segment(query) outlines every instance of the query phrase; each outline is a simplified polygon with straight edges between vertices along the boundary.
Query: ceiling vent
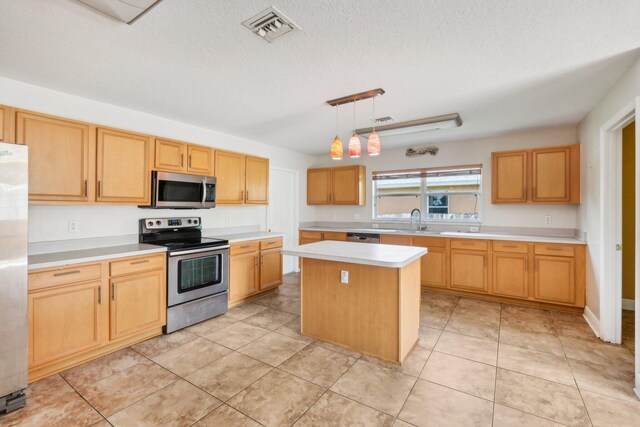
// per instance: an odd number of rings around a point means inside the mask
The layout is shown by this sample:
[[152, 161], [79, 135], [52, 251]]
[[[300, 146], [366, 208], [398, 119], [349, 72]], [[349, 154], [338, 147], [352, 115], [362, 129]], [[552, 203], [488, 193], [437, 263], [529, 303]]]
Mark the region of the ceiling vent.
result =
[[300, 27], [294, 23], [281, 12], [272, 6], [262, 12], [242, 22], [241, 24], [268, 42], [272, 42], [276, 39], [296, 29], [300, 29]]
[[154, 6], [162, 0], [79, 0], [79, 1], [124, 23], [131, 24]]

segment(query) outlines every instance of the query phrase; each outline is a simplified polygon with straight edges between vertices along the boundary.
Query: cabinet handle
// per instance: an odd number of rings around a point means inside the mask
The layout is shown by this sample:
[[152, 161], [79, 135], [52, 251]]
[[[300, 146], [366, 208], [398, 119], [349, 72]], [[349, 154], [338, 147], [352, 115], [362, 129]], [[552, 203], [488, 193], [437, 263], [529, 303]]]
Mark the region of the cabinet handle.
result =
[[88, 182], [85, 178], [84, 183], [84, 196], [87, 197], [88, 195]]
[[261, 259], [260, 264], [263, 265], [264, 263], [264, 255], [261, 255]]
[[189, 155], [189, 168], [192, 168], [192, 155]]
[[54, 274], [54, 277], [64, 276], [78, 274], [82, 272], [79, 270], [75, 270], [73, 271], [69, 271], [65, 272], [57, 273]]
[[184, 167], [184, 154], [181, 154], [181, 167]]
[[150, 261], [147, 259], [144, 260], [134, 261], [129, 264], [131, 265], [135, 265], [147, 263]]
[[242, 190], [240, 191], [241, 201], [244, 202], [244, 191]]
[[241, 249], [245, 249], [250, 247], [250, 245], [244, 245], [240, 246]]
[[525, 272], [528, 272], [528, 259], [525, 259]]
[[560, 251], [563, 249], [559, 247], [548, 247], [545, 249], [553, 251]]
[[102, 193], [101, 182], [99, 179], [98, 184], [98, 197], [102, 197]]
[[99, 294], [98, 297], [98, 304], [102, 304], [102, 293], [101, 286], [99, 286], [98, 289]]
[[112, 284], [112, 300], [115, 301], [116, 295], [116, 285], [114, 281]]
[[250, 192], [246, 191], [246, 201], [249, 201], [249, 193]]
[[254, 257], [255, 261], [255, 265], [257, 268], [258, 264], [258, 256], [256, 256]]

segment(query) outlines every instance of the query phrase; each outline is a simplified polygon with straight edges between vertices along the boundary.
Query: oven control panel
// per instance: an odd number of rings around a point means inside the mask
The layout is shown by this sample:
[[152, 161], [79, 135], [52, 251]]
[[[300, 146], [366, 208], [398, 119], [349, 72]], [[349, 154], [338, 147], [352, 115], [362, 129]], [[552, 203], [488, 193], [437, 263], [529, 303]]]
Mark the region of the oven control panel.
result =
[[140, 220], [141, 224], [147, 230], [161, 230], [165, 229], [188, 228], [199, 227], [201, 224], [201, 217], [180, 217], [178, 218], [149, 218]]

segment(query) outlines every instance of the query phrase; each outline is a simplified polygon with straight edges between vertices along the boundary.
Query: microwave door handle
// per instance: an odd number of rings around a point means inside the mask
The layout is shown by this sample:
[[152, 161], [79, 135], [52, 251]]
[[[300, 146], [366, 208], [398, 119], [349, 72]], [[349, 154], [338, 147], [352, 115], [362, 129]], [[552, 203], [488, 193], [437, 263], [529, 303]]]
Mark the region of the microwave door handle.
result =
[[206, 179], [203, 178], [202, 183], [202, 199], [201, 203], [203, 207], [205, 206], [206, 196], [207, 191], [206, 188]]

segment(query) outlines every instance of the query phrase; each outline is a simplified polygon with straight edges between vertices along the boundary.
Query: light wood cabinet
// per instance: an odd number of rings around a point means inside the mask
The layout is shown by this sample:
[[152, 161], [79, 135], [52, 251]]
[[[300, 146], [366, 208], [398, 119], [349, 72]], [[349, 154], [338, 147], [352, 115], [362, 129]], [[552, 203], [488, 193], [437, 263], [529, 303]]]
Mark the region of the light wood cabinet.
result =
[[575, 268], [575, 260], [571, 257], [564, 257], [540, 255], [535, 255], [534, 260], [535, 269], [534, 276], [534, 298], [537, 300], [563, 304], [573, 305], [576, 301]]
[[380, 234], [380, 243], [383, 244], [395, 245], [412, 246], [412, 236], [407, 235]]
[[188, 154], [187, 171], [189, 173], [210, 176], [214, 176], [214, 150], [210, 148], [201, 146], [193, 145], [189, 144], [187, 150]]
[[447, 241], [445, 238], [439, 238], [419, 236], [413, 238], [413, 245], [427, 248], [428, 253], [421, 257], [421, 285], [443, 288], [447, 286]]
[[102, 203], [144, 205], [150, 205], [150, 160], [151, 138], [148, 136], [104, 128], [98, 128], [97, 135], [97, 194], [96, 201]]
[[252, 252], [230, 257], [230, 267], [229, 278], [230, 282], [229, 291], [229, 301], [234, 302], [256, 294], [259, 290], [259, 252]]
[[181, 142], [162, 139], [155, 139], [155, 156], [154, 165], [156, 170], [159, 170], [173, 172], [186, 172], [186, 167], [185, 160], [187, 153], [187, 145]]
[[265, 290], [281, 284], [282, 282], [282, 254], [280, 249], [273, 249], [271, 250], [262, 251], [260, 255], [260, 290]]
[[323, 235], [323, 240], [338, 241], [346, 241], [347, 237], [346, 233], [338, 232], [324, 232]]
[[365, 166], [359, 165], [341, 167], [308, 169], [307, 174], [307, 204], [314, 205], [358, 205], [362, 206], [366, 204], [366, 170]]
[[488, 252], [456, 249], [450, 249], [450, 288], [476, 292], [487, 293], [489, 289], [488, 270]]
[[229, 284], [229, 304], [234, 305], [253, 296], [276, 287], [282, 283], [282, 257], [281, 248], [284, 241], [281, 237], [267, 239], [232, 243], [230, 251]]
[[505, 203], [529, 203], [552, 204], [556, 203], [573, 204], [580, 204], [580, 144], [573, 145], [539, 148], [524, 150], [492, 153], [492, 203], [496, 204]]
[[510, 297], [527, 298], [529, 294], [529, 289], [528, 285], [529, 281], [528, 258], [528, 254], [496, 252], [492, 256], [492, 286], [491, 291], [493, 294], [506, 296]]
[[245, 204], [268, 204], [269, 198], [269, 159], [251, 156], [246, 156], [245, 161], [245, 166], [246, 170], [245, 177]]
[[86, 202], [94, 200], [95, 158], [95, 128], [87, 124], [19, 110], [16, 114], [16, 142], [29, 146], [29, 201], [34, 202]]
[[0, 105], [0, 142], [15, 143], [15, 123], [13, 115], [15, 111], [12, 107]]

